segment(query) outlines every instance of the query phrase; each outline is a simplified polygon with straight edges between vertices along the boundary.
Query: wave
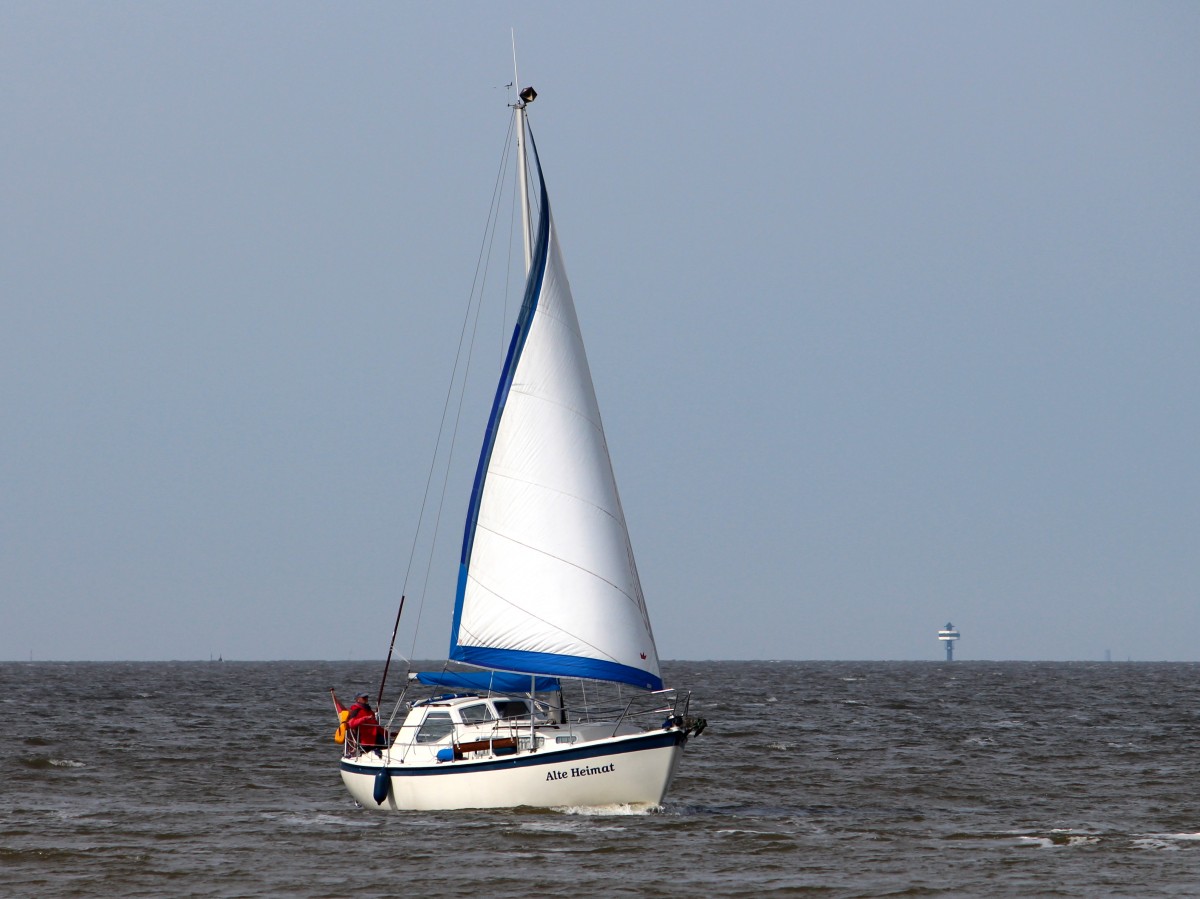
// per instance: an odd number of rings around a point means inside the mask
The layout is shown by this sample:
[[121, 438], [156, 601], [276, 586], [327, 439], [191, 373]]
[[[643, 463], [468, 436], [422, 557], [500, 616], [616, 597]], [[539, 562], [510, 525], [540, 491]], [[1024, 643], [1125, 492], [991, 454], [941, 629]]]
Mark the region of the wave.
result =
[[84, 762], [68, 759], [60, 759], [41, 756], [23, 757], [17, 761], [23, 766], [35, 770], [49, 770], [59, 768], [73, 769], [88, 767]]

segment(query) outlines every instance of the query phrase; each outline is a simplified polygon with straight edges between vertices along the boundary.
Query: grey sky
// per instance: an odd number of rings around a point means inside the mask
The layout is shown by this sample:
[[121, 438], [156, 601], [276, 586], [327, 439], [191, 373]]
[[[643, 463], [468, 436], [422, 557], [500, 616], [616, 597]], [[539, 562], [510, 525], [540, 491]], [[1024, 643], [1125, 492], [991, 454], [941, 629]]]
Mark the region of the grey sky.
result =
[[[963, 630], [958, 658], [1200, 660], [1200, 53], [1200, 7], [1193, 3], [599, 4], [23, 3], [0, 4], [0, 273], [0, 659], [372, 658], [385, 653], [507, 123], [513, 27], [524, 81], [541, 93], [531, 112], [661, 656], [665, 658], [941, 658], [936, 629], [950, 619]], [[467, 482], [452, 479], [415, 654], [444, 656]], [[483, 425], [479, 404], [464, 410], [461, 467], [471, 468]], [[499, 362], [477, 356], [485, 404]], [[410, 652], [416, 598], [399, 644]]]

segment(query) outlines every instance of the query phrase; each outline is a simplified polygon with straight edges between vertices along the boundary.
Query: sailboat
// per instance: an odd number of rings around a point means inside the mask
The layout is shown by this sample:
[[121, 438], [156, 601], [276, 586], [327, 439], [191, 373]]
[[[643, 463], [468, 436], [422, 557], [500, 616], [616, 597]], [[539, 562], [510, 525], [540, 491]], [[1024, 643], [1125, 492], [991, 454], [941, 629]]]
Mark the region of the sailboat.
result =
[[[455, 597], [448, 662], [441, 671], [411, 673], [382, 745], [364, 746], [347, 734], [339, 771], [351, 795], [363, 807], [400, 811], [473, 808], [660, 807], [679, 766], [685, 746], [707, 723], [689, 714], [690, 693], [664, 687], [656, 647], [616, 484], [540, 162], [527, 121], [527, 108], [537, 94], [525, 87], [514, 106], [525, 239], [526, 282], [523, 301], [499, 379], [468, 504]], [[409, 698], [420, 685], [434, 689], [431, 696]]]

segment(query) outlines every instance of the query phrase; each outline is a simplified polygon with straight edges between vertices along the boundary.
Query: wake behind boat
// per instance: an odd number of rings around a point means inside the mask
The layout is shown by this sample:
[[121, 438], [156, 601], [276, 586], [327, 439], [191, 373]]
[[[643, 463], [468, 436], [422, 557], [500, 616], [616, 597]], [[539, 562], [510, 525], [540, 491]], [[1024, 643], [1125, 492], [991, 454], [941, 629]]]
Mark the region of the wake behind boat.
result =
[[[514, 107], [525, 239], [526, 283], [524, 297], [493, 402], [468, 507], [454, 608], [448, 666], [443, 671], [414, 674], [401, 699], [407, 715], [398, 729], [382, 728], [367, 746], [359, 733], [347, 731], [340, 774], [353, 797], [365, 807], [399, 810], [512, 807], [659, 806], [668, 791], [688, 739], [702, 731], [706, 723], [689, 715], [690, 694], [664, 688], [656, 649], [537, 153], [528, 129], [527, 107], [537, 94], [526, 87]], [[532, 228], [528, 169], [532, 155], [536, 228]], [[419, 701], [407, 698], [418, 682], [436, 691]]]

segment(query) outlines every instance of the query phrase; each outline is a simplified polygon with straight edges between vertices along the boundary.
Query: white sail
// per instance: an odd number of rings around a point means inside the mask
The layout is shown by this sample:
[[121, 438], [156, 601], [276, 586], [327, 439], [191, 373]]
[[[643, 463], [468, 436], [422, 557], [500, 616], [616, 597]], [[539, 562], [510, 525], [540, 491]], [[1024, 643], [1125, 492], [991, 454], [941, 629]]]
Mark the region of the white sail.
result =
[[611, 464], [585, 351], [539, 164], [535, 171], [541, 191], [540, 217], [523, 307], [494, 403], [467, 520], [450, 653], [451, 658], [493, 669], [618, 681], [649, 689], [662, 688], [657, 654]]

